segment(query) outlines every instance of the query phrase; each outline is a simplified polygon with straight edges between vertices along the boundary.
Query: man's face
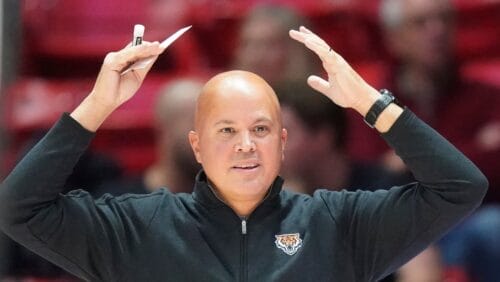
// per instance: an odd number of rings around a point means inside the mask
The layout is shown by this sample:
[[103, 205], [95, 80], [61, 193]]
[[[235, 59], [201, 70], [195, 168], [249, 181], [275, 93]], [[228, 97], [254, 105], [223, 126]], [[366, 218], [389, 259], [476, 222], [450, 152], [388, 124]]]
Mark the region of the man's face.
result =
[[201, 163], [210, 181], [225, 200], [253, 200], [264, 195], [278, 174], [282, 159], [284, 145], [286, 138], [286, 131], [282, 128], [279, 115], [279, 108], [276, 100], [272, 98], [269, 87], [265, 87], [254, 80], [249, 81], [238, 77], [228, 83], [220, 82], [218, 86], [205, 95], [203, 105], [198, 108], [198, 114], [196, 132], [190, 133], [190, 141], [197, 160]]
[[278, 81], [282, 77], [287, 66], [288, 51], [288, 39], [282, 34], [286, 34], [275, 20], [262, 18], [262, 20], [249, 22], [242, 30], [240, 37], [240, 42], [236, 52], [237, 67], [257, 73], [271, 83]]
[[403, 61], [403, 63], [410, 64], [431, 71], [444, 69], [451, 60], [452, 54], [454, 23], [453, 18], [454, 14], [452, 8], [448, 2], [443, 0], [406, 0], [401, 2], [402, 8], [402, 17], [400, 25], [393, 30], [389, 35], [390, 44], [392, 49]]

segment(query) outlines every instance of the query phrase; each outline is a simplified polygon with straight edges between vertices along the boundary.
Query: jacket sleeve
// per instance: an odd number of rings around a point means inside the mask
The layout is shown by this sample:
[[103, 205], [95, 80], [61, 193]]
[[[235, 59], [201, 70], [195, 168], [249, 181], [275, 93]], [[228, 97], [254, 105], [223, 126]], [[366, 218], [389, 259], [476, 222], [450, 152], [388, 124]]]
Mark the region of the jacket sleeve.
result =
[[388, 190], [347, 192], [323, 192], [319, 193], [328, 208], [333, 221], [345, 232], [344, 237], [352, 253], [352, 262], [359, 275], [359, 281], [375, 281], [394, 271], [434, 241], [443, 235], [478, 206], [486, 193], [488, 184], [487, 180], [477, 167], [444, 138], [406, 109], [389, 131], [382, 136], [403, 160], [414, 175], [416, 182], [392, 188]]
[[66, 181], [82, 153], [86, 150], [94, 134], [86, 130], [66, 113], [36, 146], [26, 155], [0, 186], [0, 227], [8, 235], [29, 249], [83, 279], [94, 281], [112, 281], [114, 269], [109, 268], [118, 264], [127, 246], [124, 242], [131, 242], [139, 240], [136, 235], [141, 222], [147, 223], [147, 219], [138, 217], [141, 213], [145, 217], [150, 215], [153, 208], [148, 205], [142, 205], [146, 210], [128, 214], [122, 210], [129, 208], [129, 202], [125, 206], [122, 201], [110, 197], [95, 203], [91, 196], [83, 190], [73, 191], [65, 195], [60, 194]]

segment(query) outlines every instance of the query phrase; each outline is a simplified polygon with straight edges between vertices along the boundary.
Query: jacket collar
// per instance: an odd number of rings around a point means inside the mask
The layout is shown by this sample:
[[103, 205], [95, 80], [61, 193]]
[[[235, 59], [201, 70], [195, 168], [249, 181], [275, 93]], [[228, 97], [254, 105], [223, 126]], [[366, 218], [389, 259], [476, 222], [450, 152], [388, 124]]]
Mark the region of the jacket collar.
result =
[[[194, 200], [198, 202], [207, 207], [215, 208], [218, 207], [228, 207], [221, 199], [219, 199], [208, 182], [207, 176], [202, 169], [197, 175], [195, 180], [195, 184], [194, 188], [193, 195]], [[277, 199], [282, 187], [284, 180], [278, 175], [272, 184], [268, 193], [260, 205], [265, 205], [274, 201]]]

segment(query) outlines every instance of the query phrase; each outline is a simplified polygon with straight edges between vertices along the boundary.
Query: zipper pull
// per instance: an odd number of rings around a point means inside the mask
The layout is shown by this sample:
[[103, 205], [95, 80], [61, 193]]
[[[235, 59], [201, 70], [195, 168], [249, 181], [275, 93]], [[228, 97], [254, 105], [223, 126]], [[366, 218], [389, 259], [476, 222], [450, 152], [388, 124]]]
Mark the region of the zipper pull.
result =
[[242, 230], [242, 234], [244, 235], [247, 234], [247, 224], [246, 219], [243, 219], [241, 223]]

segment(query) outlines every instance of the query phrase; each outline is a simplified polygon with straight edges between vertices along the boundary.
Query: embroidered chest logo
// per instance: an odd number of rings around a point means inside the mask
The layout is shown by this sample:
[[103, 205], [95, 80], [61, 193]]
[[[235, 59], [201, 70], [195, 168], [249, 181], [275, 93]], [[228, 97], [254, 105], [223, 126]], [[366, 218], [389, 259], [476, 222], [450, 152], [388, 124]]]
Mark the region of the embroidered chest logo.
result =
[[275, 239], [275, 244], [277, 248], [281, 249], [284, 252], [289, 255], [294, 255], [297, 251], [302, 245], [302, 240], [299, 233], [294, 233], [292, 234], [287, 234], [275, 235], [276, 241]]

